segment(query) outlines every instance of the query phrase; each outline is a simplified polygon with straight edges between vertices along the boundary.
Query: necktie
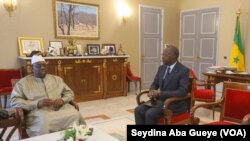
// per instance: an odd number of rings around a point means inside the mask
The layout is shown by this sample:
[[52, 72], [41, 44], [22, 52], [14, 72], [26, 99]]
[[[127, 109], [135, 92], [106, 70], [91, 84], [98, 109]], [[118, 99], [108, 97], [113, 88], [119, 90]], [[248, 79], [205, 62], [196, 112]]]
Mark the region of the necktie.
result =
[[169, 65], [165, 71], [163, 78], [163, 81], [166, 77], [166, 76], [170, 74], [171, 67], [170, 69]]

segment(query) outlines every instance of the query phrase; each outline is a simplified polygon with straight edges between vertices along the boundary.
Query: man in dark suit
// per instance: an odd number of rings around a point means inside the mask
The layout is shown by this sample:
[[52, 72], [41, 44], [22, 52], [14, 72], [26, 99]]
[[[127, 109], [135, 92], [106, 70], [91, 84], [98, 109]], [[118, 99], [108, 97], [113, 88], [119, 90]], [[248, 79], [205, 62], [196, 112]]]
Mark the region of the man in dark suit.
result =
[[[150, 90], [148, 94], [149, 99], [154, 99], [160, 101], [160, 103], [163, 103], [167, 98], [175, 96], [184, 96], [188, 94], [189, 73], [189, 69], [183, 65], [179, 62], [178, 63], [179, 52], [177, 48], [175, 46], [169, 45], [164, 50], [162, 55], [162, 59], [163, 65], [160, 66], [152, 84], [151, 85]], [[135, 110], [135, 120], [136, 124], [140, 125], [145, 124], [156, 124], [158, 119], [163, 115], [163, 105], [155, 106], [152, 107], [145, 104], [140, 104], [142, 105], [137, 106]], [[172, 110], [174, 115], [187, 111], [189, 105], [188, 101], [181, 101], [179, 102], [175, 102], [171, 104], [168, 108]]]

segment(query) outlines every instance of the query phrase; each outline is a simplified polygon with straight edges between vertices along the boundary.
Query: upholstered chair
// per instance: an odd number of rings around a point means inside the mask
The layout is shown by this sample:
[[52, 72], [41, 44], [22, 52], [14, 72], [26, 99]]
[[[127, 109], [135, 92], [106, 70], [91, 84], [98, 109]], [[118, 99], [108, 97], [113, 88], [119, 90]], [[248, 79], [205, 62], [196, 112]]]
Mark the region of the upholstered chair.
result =
[[1, 105], [0, 107], [5, 108], [10, 107], [8, 106], [9, 102], [8, 104], [8, 99], [12, 91], [12, 83], [15, 82], [15, 79], [19, 79], [21, 76], [20, 70], [18, 69], [0, 69], [0, 93]]
[[[173, 112], [169, 109], [168, 108], [171, 103], [178, 101], [182, 101], [186, 100], [190, 102], [190, 99], [192, 87], [192, 77], [190, 77], [189, 80], [189, 87], [188, 94], [186, 96], [180, 97], [172, 97], [165, 100], [164, 103], [163, 116], [158, 119], [157, 124], [162, 125], [182, 124], [188, 124], [189, 120], [189, 115], [190, 109], [189, 109], [186, 111], [177, 115], [173, 115]], [[143, 99], [143, 95], [145, 95], [150, 92], [148, 91], [144, 91], [140, 93], [139, 93], [136, 98], [137, 102], [138, 105], [143, 104], [145, 99], [144, 97]]]
[[[190, 76], [194, 77], [193, 82], [191, 97], [191, 106], [194, 106], [196, 101], [205, 102], [215, 102], [216, 96], [216, 87], [214, 82], [213, 81], [199, 80], [192, 69], [190, 69]], [[213, 118], [214, 120], [215, 112], [215, 107], [211, 107], [213, 111]]]
[[[126, 65], [125, 69], [126, 77], [127, 84], [128, 88], [128, 91], [130, 91], [130, 82], [134, 82], [135, 86], [135, 93], [138, 94], [136, 92], [138, 88], [140, 93], [141, 91], [141, 77], [137, 76], [133, 74], [130, 68], [130, 64], [129, 61]], [[139, 88], [136, 86], [138, 86], [137, 83], [139, 83]]]
[[195, 125], [200, 124], [200, 118], [195, 116], [195, 112], [200, 108], [203, 107], [203, 108], [207, 107], [216, 106], [221, 106], [220, 117], [219, 121], [215, 121], [207, 123], [207, 124], [214, 125], [223, 125], [244, 124], [250, 124], [250, 84], [245, 83], [233, 82], [229, 82], [225, 81], [223, 84], [223, 93], [222, 97], [219, 101], [215, 102], [200, 104], [196, 105], [191, 109], [190, 118], [190, 124], [191, 124]]

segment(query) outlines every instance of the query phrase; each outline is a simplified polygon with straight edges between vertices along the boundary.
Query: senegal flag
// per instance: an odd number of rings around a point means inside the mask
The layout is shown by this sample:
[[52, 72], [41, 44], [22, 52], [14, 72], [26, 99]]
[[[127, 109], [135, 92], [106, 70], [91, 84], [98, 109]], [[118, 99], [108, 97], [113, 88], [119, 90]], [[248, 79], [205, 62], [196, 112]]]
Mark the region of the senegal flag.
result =
[[234, 42], [232, 48], [231, 54], [230, 55], [229, 66], [234, 67], [236, 67], [239, 72], [245, 71], [244, 54], [244, 52], [242, 44], [240, 28], [240, 20], [239, 16], [237, 16], [236, 27], [235, 26]]

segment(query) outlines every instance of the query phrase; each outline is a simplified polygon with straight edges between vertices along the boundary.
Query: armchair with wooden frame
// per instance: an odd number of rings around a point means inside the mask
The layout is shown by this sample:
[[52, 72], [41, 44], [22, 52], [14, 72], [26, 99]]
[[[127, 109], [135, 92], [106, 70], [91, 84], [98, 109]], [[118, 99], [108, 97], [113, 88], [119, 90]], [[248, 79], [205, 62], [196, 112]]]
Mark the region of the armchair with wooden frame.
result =
[[[29, 112], [21, 108], [15, 108], [17, 109], [16, 112], [16, 117], [21, 121], [18, 127], [19, 137], [21, 139], [29, 138], [29, 137], [26, 131], [26, 116], [28, 113]], [[76, 101], [73, 100], [69, 102], [71, 105], [75, 107], [75, 109], [79, 111], [79, 106]], [[13, 88], [14, 86], [17, 82], [18, 81], [20, 80], [18, 79], [16, 79], [12, 82]]]
[[[216, 85], [213, 81], [209, 80], [199, 80], [192, 69], [190, 69], [190, 77], [191, 75], [194, 79], [193, 80], [192, 86], [193, 85], [191, 96], [191, 106], [193, 106], [195, 105], [195, 101], [206, 102], [215, 102], [216, 98]], [[211, 107], [213, 111], [213, 120], [215, 116], [215, 107]]]
[[22, 135], [24, 133], [22, 133], [23, 131], [21, 127], [22, 127], [22, 124], [24, 124], [24, 120], [23, 111], [21, 108], [16, 108], [12, 110], [16, 110], [15, 111], [13, 115], [10, 115], [8, 119], [1, 119], [0, 122], [0, 128], [2, 129], [0, 133], [0, 140], [9, 141], [13, 136], [16, 130], [18, 130], [19, 135], [19, 139], [24, 139]]
[[199, 117], [195, 117], [195, 113], [198, 108], [205, 107], [217, 106], [221, 106], [220, 117], [219, 121], [215, 121], [206, 124], [213, 125], [224, 125], [245, 124], [250, 124], [250, 84], [245, 83], [233, 82], [226, 82], [226, 80], [223, 84], [223, 93], [222, 97], [219, 101], [210, 103], [200, 104], [196, 105], [191, 109], [190, 118], [190, 124], [194, 125], [198, 125], [200, 121]]
[[[21, 124], [18, 128], [20, 140], [21, 139], [29, 138], [29, 137], [26, 131], [26, 116], [28, 113], [29, 112], [24, 110], [20, 108], [19, 107], [18, 114], [19, 118], [23, 120], [22, 121], [20, 124]], [[72, 101], [69, 103], [75, 107], [75, 109], [79, 111], [79, 105], [76, 103], [78, 102]]]
[[[177, 115], [173, 115], [173, 112], [169, 109], [168, 108], [169, 105], [174, 102], [179, 101], [187, 100], [190, 101], [191, 92], [192, 86], [192, 77], [190, 77], [189, 80], [188, 94], [186, 96], [180, 97], [172, 97], [165, 100], [164, 103], [163, 116], [158, 119], [157, 124], [162, 125], [182, 124], [187, 124], [189, 121], [189, 108], [188, 111], [182, 113]], [[142, 100], [142, 96], [149, 93], [148, 89], [147, 91], [142, 92], [137, 95], [136, 100], [138, 105], [142, 104], [146, 101]]]

